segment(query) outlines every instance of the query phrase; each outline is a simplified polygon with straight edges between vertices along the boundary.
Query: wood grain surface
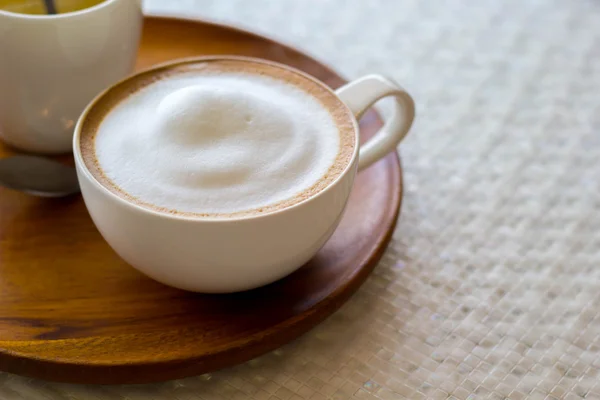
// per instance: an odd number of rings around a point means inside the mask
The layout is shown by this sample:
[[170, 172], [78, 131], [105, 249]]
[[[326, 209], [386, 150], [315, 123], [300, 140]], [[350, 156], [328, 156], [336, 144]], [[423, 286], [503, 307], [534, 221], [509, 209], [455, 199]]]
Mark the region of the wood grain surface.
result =
[[[42, 199], [0, 188], [0, 370], [51, 380], [81, 383], [137, 383], [166, 380], [198, 374], [246, 361], [286, 343], [305, 332], [338, 309], [361, 284], [375, 266], [389, 240], [400, 208], [402, 188], [400, 163], [397, 154], [392, 154], [359, 174], [344, 217], [336, 233], [312, 261], [288, 278], [263, 288], [233, 295], [200, 295], [176, 290], [146, 278], [121, 260], [103, 240], [90, 219], [80, 196], [63, 199]], [[137, 67], [142, 68], [176, 58], [207, 54], [234, 54], [260, 57], [296, 66], [336, 88], [344, 82], [334, 71], [298, 51], [253, 34], [209, 23], [156, 16], [146, 18]], [[361, 121], [361, 141], [382, 126], [379, 117], [371, 110]], [[11, 154], [11, 150], [0, 144], [0, 156]], [[68, 164], [70, 157], [61, 157]]]

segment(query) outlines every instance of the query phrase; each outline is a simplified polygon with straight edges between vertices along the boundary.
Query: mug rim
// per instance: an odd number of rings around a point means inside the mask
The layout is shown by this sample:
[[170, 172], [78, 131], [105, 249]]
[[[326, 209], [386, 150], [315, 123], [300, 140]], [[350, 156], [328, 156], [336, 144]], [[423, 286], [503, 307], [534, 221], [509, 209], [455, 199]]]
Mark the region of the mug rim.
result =
[[120, 0], [105, 0], [101, 2], [90, 7], [85, 8], [80, 10], [65, 13], [49, 14], [27, 14], [9, 11], [0, 9], [0, 16], [4, 16], [13, 18], [17, 19], [32, 20], [46, 20], [51, 21], [75, 17], [90, 13], [101, 9], [107, 7], [111, 4], [116, 2]]
[[[106, 195], [123, 205], [131, 207], [135, 210], [153, 216], [174, 220], [212, 222], [229, 222], [262, 219], [284, 213], [313, 201], [334, 188], [352, 169], [357, 167], [357, 163], [360, 146], [358, 121], [348, 106], [337, 94], [334, 90], [315, 77], [296, 68], [280, 63], [256, 57], [229, 55], [208, 55], [187, 57], [156, 64], [148, 68], [141, 69], [109, 86], [91, 100], [80, 115], [75, 126], [72, 145], [75, 164], [89, 182]], [[317, 193], [303, 200], [288, 206], [261, 214], [253, 214], [225, 217], [203, 216], [179, 214], [158, 211], [127, 200], [109, 190], [106, 186], [102, 185], [90, 171], [83, 159], [80, 142], [82, 126], [88, 115], [95, 107], [98, 102], [112, 90], [144, 73], [155, 72], [180, 65], [191, 64], [214, 60], [249, 61], [269, 65], [295, 73], [313, 82], [334, 96], [346, 109], [353, 127], [354, 137], [354, 146], [350, 160], [340, 174], [324, 188]]]

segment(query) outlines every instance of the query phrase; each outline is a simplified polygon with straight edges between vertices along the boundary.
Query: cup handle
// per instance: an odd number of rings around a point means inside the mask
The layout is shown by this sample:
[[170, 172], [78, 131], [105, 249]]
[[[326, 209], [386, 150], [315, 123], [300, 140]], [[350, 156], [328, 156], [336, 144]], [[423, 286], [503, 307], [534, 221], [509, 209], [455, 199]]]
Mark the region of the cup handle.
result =
[[350, 109], [357, 120], [377, 101], [388, 96], [393, 96], [395, 100], [393, 114], [376, 134], [360, 147], [358, 165], [359, 171], [369, 166], [394, 149], [407, 134], [413, 122], [415, 113], [415, 106], [412, 97], [394, 81], [381, 75], [368, 75], [353, 81], [336, 90], [336, 94]]

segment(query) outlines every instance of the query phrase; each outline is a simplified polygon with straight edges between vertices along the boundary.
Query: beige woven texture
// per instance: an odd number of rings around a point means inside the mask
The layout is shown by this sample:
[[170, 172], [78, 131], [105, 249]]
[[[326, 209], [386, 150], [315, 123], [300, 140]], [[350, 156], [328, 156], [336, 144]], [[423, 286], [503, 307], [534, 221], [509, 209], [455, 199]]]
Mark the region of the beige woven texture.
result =
[[401, 218], [392, 242], [380, 265], [363, 287], [340, 311], [298, 341], [248, 364], [209, 375], [159, 384], [135, 386], [88, 386], [55, 384], [4, 374], [0, 375], [0, 399], [127, 399], [284, 400], [444, 398], [541, 399], [600, 399], [600, 0], [354, 0], [213, 0], [148, 0], [148, 10], [179, 12], [237, 23], [280, 38], [311, 53], [351, 78], [373, 71], [392, 75], [416, 97], [419, 117], [410, 136], [400, 147], [405, 169], [406, 190]]

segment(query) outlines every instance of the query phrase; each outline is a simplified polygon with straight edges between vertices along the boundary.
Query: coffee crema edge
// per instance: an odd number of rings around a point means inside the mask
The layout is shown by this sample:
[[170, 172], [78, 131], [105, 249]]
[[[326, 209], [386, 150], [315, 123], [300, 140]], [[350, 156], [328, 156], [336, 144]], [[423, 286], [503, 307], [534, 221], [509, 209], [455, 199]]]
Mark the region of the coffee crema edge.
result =
[[[82, 122], [80, 129], [79, 145], [83, 162], [96, 181], [112, 193], [131, 203], [156, 212], [186, 217], [225, 218], [247, 217], [263, 215], [288, 208], [311, 198], [327, 188], [331, 184], [344, 172], [350, 163], [357, 144], [355, 138], [354, 117], [349, 110], [337, 96], [319, 83], [293, 70], [266, 63], [243, 59], [205, 59], [160, 67], [142, 72], [116, 85], [103, 94], [92, 106]], [[204, 75], [234, 74], [238, 75], [264, 76], [279, 80], [307, 93], [321, 103], [329, 114], [337, 127], [340, 142], [337, 156], [330, 168], [315, 184], [290, 198], [266, 206], [229, 213], [208, 213], [188, 212], [155, 205], [130, 194], [123, 190], [106, 175], [100, 164], [96, 155], [95, 141], [98, 130], [104, 119], [120, 102], [155, 82], [167, 79], [173, 75], [197, 73]]]

